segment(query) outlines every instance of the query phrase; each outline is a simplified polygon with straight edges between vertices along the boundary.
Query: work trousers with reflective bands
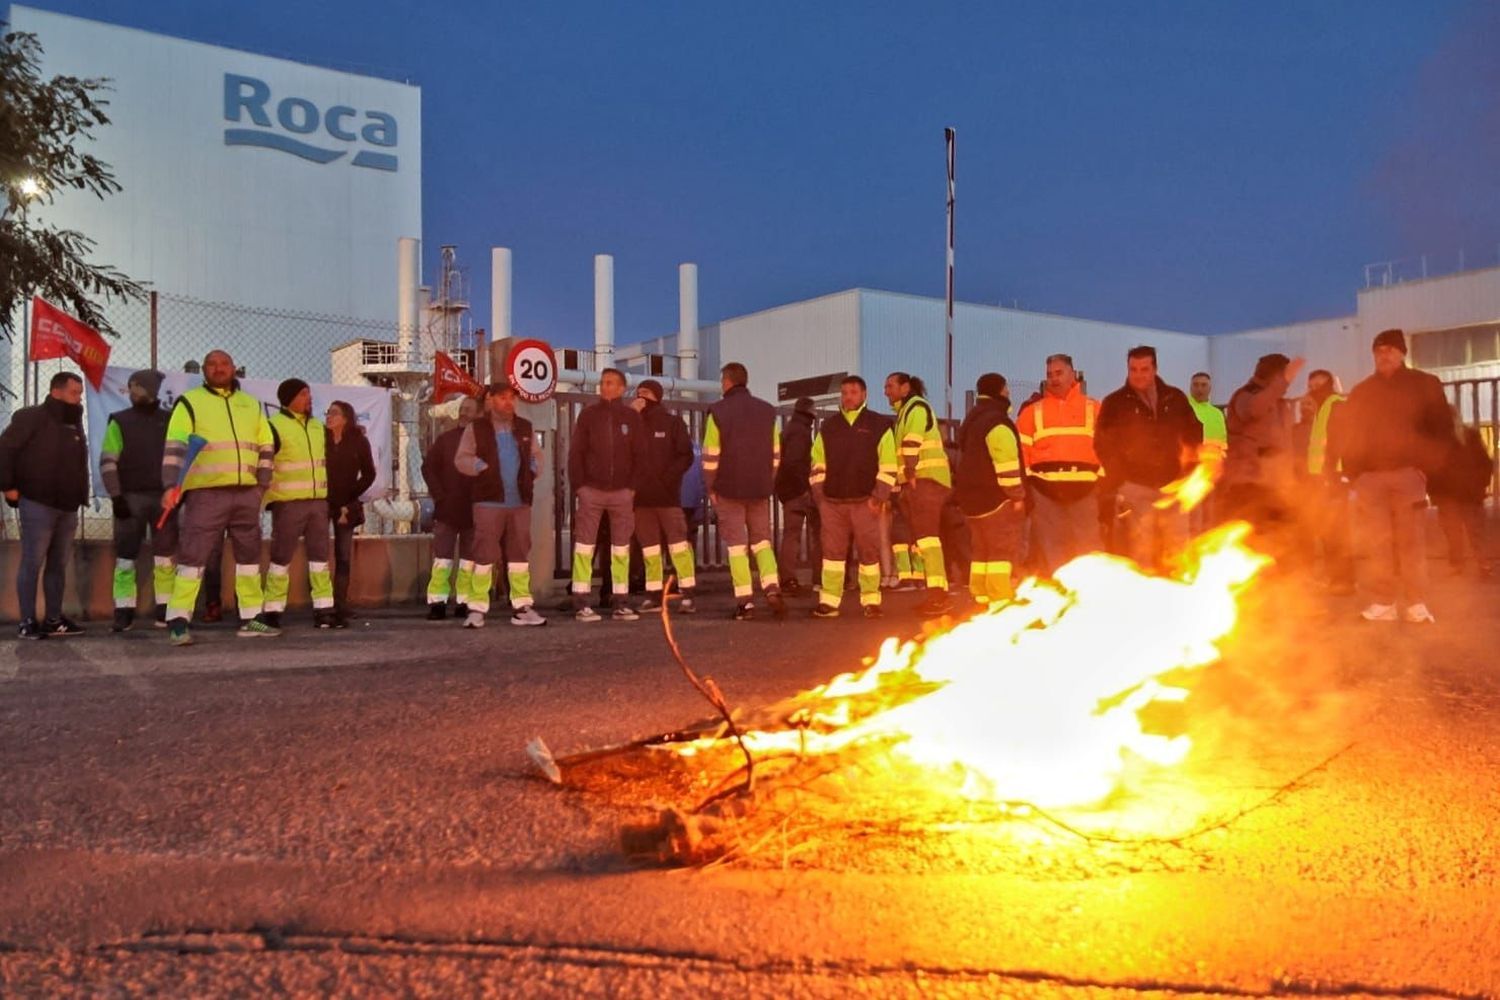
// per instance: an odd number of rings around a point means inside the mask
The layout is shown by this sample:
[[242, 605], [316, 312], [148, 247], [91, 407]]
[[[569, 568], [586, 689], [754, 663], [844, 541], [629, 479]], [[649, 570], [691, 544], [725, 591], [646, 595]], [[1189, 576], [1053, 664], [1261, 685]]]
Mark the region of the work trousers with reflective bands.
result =
[[970, 530], [971, 550], [969, 589], [975, 601], [982, 605], [1009, 600], [1014, 596], [1014, 572], [1016, 564], [1021, 560], [1026, 522], [1023, 508], [1013, 501], [1008, 501], [995, 511], [982, 516], [966, 518]]
[[313, 609], [320, 612], [332, 610], [334, 603], [332, 576], [330, 569], [331, 546], [329, 513], [326, 499], [300, 499], [276, 502], [272, 506], [272, 536], [264, 599], [264, 611], [278, 613], [285, 611], [290, 587], [290, 567], [299, 538], [305, 540], [310, 595]]
[[[446, 604], [450, 594], [456, 590], [457, 600], [465, 604], [471, 592], [474, 563], [474, 528], [459, 529], [435, 519], [432, 528], [432, 549], [433, 559], [427, 594], [427, 604]], [[455, 562], [457, 569], [455, 582]]]
[[136, 609], [138, 600], [136, 562], [149, 532], [153, 562], [153, 604], [164, 605], [171, 598], [175, 573], [175, 557], [178, 540], [178, 516], [175, 511], [159, 531], [156, 526], [161, 512], [162, 492], [127, 492], [124, 497], [130, 517], [114, 519], [113, 529], [116, 560], [112, 586], [113, 603], [116, 609]]
[[504, 507], [494, 504], [475, 504], [473, 508], [474, 538], [474, 563], [466, 605], [471, 612], [487, 613], [490, 608], [495, 568], [503, 557], [505, 565], [511, 606], [518, 611], [533, 605], [529, 564], [531, 544], [531, 526], [532, 508], [528, 506]]
[[591, 592], [594, 555], [600, 526], [604, 516], [608, 515], [610, 528], [610, 571], [612, 594], [619, 596], [627, 595], [629, 588], [630, 543], [635, 527], [635, 515], [632, 489], [602, 490], [589, 486], [581, 486], [577, 491], [577, 506], [574, 522], [574, 538], [571, 587], [575, 603], [581, 601]]
[[847, 559], [852, 546], [858, 562], [858, 583], [861, 606], [880, 606], [880, 512], [871, 508], [866, 499], [854, 500], [825, 500], [820, 508], [822, 561], [818, 602], [838, 608], [843, 597]]
[[769, 498], [742, 500], [720, 496], [716, 505], [719, 535], [726, 549], [735, 598], [741, 604], [751, 598], [753, 590], [750, 560], [754, 556], [763, 592], [779, 591], [779, 577], [775, 553], [771, 542]]
[[639, 507], [635, 509], [635, 537], [641, 545], [645, 571], [646, 588], [649, 593], [658, 594], [664, 590], [665, 568], [663, 553], [664, 545], [677, 577], [677, 591], [690, 596], [696, 585], [694, 555], [688, 539], [686, 517], [681, 506], [664, 507]]
[[916, 543], [927, 589], [947, 591], [946, 567], [940, 537], [943, 509], [952, 489], [931, 479], [919, 478], [903, 487], [899, 497]]
[[1360, 521], [1359, 541], [1362, 549], [1359, 570], [1360, 587], [1371, 604], [1394, 605], [1399, 594], [1407, 604], [1425, 604], [1427, 584], [1426, 546], [1424, 518], [1427, 505], [1425, 475], [1418, 469], [1409, 467], [1394, 470], [1365, 472], [1353, 484], [1356, 507]]
[[235, 563], [235, 590], [239, 614], [242, 620], [252, 619], [263, 611], [263, 594], [260, 566], [261, 544], [261, 489], [255, 486], [205, 488], [190, 490], [183, 495], [180, 510], [178, 565], [168, 609], [168, 620], [190, 620], [196, 603], [206, 563], [221, 538], [227, 531]]

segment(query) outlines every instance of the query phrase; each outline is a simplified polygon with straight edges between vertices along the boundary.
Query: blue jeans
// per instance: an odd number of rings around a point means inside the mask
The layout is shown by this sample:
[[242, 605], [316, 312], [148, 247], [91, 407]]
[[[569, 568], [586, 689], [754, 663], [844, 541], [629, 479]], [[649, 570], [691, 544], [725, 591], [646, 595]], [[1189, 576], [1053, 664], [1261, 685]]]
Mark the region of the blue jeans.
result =
[[42, 576], [47, 619], [61, 617], [67, 565], [71, 557], [73, 540], [77, 525], [77, 510], [63, 511], [22, 497], [19, 506], [21, 553], [17, 576], [18, 603], [22, 620], [36, 619], [36, 599], [38, 576]]

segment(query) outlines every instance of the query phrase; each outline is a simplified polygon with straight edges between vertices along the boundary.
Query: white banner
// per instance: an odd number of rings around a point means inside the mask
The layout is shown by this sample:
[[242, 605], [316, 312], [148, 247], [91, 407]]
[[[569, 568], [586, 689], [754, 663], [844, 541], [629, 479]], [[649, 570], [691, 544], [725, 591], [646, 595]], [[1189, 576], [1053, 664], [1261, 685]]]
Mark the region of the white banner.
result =
[[[390, 390], [376, 387], [312, 383], [310, 387], [313, 399], [313, 413], [320, 418], [334, 400], [343, 400], [351, 405], [370, 442], [376, 470], [375, 481], [362, 499], [369, 500], [383, 496], [390, 487], [392, 434]], [[99, 458], [109, 416], [130, 406], [127, 381], [134, 368], [108, 367], [100, 390], [86, 384], [87, 431], [95, 496], [105, 496], [99, 469]], [[159, 391], [163, 405], [170, 407], [181, 393], [202, 384], [202, 375], [180, 372], [168, 372]], [[277, 380], [246, 378], [240, 380], [240, 388], [260, 400], [268, 415], [277, 411], [276, 389], [279, 384]]]

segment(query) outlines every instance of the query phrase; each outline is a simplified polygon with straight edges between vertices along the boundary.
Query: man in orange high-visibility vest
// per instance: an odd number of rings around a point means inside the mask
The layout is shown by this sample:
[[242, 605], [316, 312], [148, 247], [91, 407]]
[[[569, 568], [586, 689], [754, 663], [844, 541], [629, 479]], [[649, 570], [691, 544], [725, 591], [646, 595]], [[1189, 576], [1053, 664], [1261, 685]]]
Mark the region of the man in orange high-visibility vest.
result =
[[1043, 571], [1050, 573], [1077, 556], [1101, 549], [1097, 489], [1102, 467], [1093, 442], [1100, 403], [1084, 394], [1070, 356], [1055, 353], [1047, 358], [1047, 378], [1042, 396], [1021, 409], [1016, 421], [1028, 480], [1033, 539], [1038, 548]]

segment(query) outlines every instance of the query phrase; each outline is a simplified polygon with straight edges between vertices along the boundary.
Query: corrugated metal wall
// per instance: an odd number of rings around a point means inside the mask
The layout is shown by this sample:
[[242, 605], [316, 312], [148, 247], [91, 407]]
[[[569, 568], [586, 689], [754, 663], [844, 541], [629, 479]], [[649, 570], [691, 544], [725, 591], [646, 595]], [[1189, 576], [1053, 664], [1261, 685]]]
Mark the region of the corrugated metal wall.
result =
[[[860, 351], [858, 340], [859, 293], [851, 290], [720, 322], [719, 363], [737, 361], [748, 366], [752, 393], [775, 402], [778, 382], [826, 373], [858, 370]], [[713, 378], [705, 365], [702, 377]]]

